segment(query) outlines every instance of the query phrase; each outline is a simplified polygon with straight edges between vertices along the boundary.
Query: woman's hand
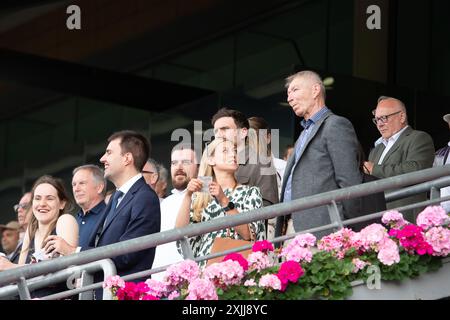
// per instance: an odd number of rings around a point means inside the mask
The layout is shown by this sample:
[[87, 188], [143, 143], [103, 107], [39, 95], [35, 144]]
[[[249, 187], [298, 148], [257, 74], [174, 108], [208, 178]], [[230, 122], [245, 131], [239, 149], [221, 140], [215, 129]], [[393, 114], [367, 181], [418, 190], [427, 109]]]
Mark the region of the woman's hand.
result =
[[47, 237], [45, 241], [45, 245], [44, 249], [46, 254], [50, 254], [51, 256], [55, 255], [55, 253], [65, 256], [76, 252], [76, 247], [74, 247], [70, 245], [62, 238], [58, 236], [54, 235], [51, 235]]
[[222, 188], [217, 182], [213, 181], [210, 183], [209, 190], [211, 196], [215, 197], [222, 206], [227, 206], [229, 201], [229, 200], [224, 193]]
[[198, 192], [201, 191], [202, 187], [203, 184], [201, 180], [194, 178], [192, 178], [189, 182], [187, 186], [187, 193], [190, 198], [194, 192]]

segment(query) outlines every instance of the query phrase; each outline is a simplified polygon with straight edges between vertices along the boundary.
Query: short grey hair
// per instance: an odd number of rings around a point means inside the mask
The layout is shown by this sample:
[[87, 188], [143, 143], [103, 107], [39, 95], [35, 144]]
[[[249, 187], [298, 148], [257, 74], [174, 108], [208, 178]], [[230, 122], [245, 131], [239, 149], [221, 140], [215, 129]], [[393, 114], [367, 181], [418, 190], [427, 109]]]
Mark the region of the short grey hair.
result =
[[296, 73], [290, 76], [285, 79], [285, 88], [288, 88], [292, 81], [297, 78], [307, 78], [318, 84], [319, 84], [322, 97], [325, 101], [326, 97], [326, 89], [322, 79], [319, 74], [313, 71], [309, 70], [305, 70]]
[[106, 179], [104, 177], [104, 171], [99, 166], [91, 164], [87, 164], [75, 168], [72, 173], [73, 177], [78, 171], [83, 170], [87, 170], [92, 173], [93, 177], [97, 184], [101, 184], [103, 185], [103, 189], [102, 193], [103, 197], [106, 195], [106, 191], [107, 183]]
[[159, 174], [159, 180], [163, 182], [168, 182], [168, 170], [165, 168], [163, 164], [158, 163], [157, 165], [157, 169]]
[[148, 163], [153, 167], [158, 178], [157, 178], [156, 182], [158, 182], [160, 177], [159, 165], [157, 161], [152, 158], [148, 158], [147, 163]]
[[[388, 96], [383, 96], [383, 95], [379, 97], [377, 101], [377, 106], [381, 101], [388, 100], [394, 100], [399, 106], [404, 113], [405, 115], [405, 120], [407, 125], [408, 123], [408, 117], [406, 108], [404, 103], [400, 100], [396, 98]], [[375, 108], [372, 112], [373, 116], [374, 114], [375, 116], [376, 110]]]

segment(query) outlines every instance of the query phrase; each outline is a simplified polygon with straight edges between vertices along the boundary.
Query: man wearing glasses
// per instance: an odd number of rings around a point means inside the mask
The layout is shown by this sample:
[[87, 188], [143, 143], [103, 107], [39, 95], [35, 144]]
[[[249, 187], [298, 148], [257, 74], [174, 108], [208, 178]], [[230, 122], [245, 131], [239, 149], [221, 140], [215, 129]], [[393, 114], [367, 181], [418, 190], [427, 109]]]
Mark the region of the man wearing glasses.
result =
[[31, 205], [31, 194], [30, 192], [26, 192], [21, 198], [18, 204], [14, 205], [14, 210], [17, 214], [17, 219], [20, 226], [20, 244], [22, 243], [30, 218], [31, 213], [32, 214], [30, 209]]
[[144, 166], [143, 171], [142, 169], [142, 174], [147, 184], [154, 190], [156, 189], [156, 185], [158, 181], [159, 177], [158, 166], [157, 162], [153, 159], [149, 158]]
[[[381, 96], [378, 100], [377, 108], [373, 111], [374, 116], [373, 121], [382, 136], [375, 143], [375, 148], [370, 152], [369, 161], [364, 163], [366, 172], [367, 173], [379, 178], [385, 178], [407, 173], [432, 167], [434, 156], [434, 144], [430, 135], [425, 132], [414, 130], [408, 125], [407, 115], [405, 105], [399, 100], [391, 97]], [[426, 193], [391, 202], [386, 205], [388, 209], [395, 208], [426, 200]], [[407, 218], [414, 219], [413, 214], [419, 213], [422, 208], [418, 208], [411, 211], [407, 212]]]
[[[194, 147], [192, 144], [180, 143], [173, 147], [171, 155], [171, 176], [173, 188], [170, 195], [163, 200], [161, 204], [161, 231], [172, 230], [175, 226], [175, 222], [185, 194], [187, 186], [190, 180], [197, 177], [198, 171], [198, 163]], [[160, 267], [181, 261], [183, 258], [178, 252], [175, 241], [161, 245], [157, 247], [154, 262], [152, 268]], [[164, 273], [152, 274], [152, 279], [163, 280]]]

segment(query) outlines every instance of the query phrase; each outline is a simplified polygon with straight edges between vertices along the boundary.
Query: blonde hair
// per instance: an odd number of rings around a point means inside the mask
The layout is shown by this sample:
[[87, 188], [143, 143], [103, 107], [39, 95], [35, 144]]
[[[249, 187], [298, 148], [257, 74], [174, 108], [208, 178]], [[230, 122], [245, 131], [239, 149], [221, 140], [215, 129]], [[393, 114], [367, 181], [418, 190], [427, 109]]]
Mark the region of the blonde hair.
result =
[[[203, 153], [200, 163], [198, 174], [198, 176], [212, 176], [214, 181], [215, 176], [213, 168], [208, 162], [208, 159], [215, 155], [215, 151], [218, 145], [229, 140], [217, 137], [211, 143], [207, 145]], [[194, 199], [192, 203], [193, 215], [193, 220], [196, 222], [200, 222], [202, 218], [202, 212], [208, 205], [212, 198], [209, 192], [197, 192], [193, 194]]]

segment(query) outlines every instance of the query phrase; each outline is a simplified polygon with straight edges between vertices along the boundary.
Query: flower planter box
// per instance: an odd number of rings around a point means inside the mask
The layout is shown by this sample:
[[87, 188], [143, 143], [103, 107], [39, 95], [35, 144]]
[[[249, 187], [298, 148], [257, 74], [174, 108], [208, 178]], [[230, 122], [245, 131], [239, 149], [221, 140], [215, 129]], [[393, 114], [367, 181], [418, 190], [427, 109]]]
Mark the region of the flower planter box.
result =
[[381, 281], [380, 289], [369, 289], [366, 283], [358, 281], [353, 284], [353, 295], [347, 298], [349, 300], [431, 300], [450, 297], [450, 258], [443, 259], [443, 266], [439, 270], [420, 275], [420, 276], [414, 279], [406, 279], [402, 281]]

